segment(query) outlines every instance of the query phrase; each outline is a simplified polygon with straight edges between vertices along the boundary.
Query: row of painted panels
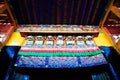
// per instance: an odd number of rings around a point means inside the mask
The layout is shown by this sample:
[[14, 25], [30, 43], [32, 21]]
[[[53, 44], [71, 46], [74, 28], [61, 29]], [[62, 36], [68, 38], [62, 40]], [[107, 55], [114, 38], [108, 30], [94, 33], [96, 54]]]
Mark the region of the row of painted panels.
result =
[[27, 56], [28, 57], [22, 56], [18, 56], [15, 66], [18, 67], [33, 68], [70, 68], [85, 67], [96, 66], [100, 65], [107, 64], [107, 62], [104, 56], [102, 55], [104, 54], [100, 54], [92, 56], [80, 57], [43, 57]]

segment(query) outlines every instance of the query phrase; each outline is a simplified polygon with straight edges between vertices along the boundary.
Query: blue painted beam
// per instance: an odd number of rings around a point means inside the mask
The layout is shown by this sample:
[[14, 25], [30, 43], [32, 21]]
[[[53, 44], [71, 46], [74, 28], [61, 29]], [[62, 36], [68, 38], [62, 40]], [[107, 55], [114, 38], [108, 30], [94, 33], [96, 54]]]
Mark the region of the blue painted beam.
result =
[[78, 19], [78, 23], [79, 25], [82, 19], [84, 9], [86, 1], [87, 0], [82, 0], [82, 3], [79, 16]]
[[[20, 12], [18, 8], [18, 6], [15, 0], [12, 0], [12, 3], [14, 8], [15, 14], [16, 19], [17, 18], [19, 24], [22, 24], [22, 22], [21, 18], [19, 14]], [[16, 8], [17, 8], [17, 9], [16, 10]]]
[[79, 1], [77, 0], [75, 2], [75, 6], [73, 15], [72, 20], [72, 24], [76, 23], [75, 22], [77, 11], [79, 3]]
[[87, 20], [89, 16], [88, 15], [90, 11], [90, 6], [91, 8], [92, 2], [94, 0], [89, 0], [89, 2], [86, 9], [87, 9], [85, 15], [84, 19], [83, 24], [87, 24]]
[[35, 12], [36, 14], [37, 24], [40, 24], [40, 16], [39, 13], [40, 15], [39, 11], [38, 6], [37, 2], [38, 4], [37, 0], [34, 0]]
[[69, 0], [68, 7], [68, 13], [67, 24], [70, 24], [70, 18], [72, 7], [72, 1], [74, 0]]
[[103, 8], [102, 7], [105, 1], [106, 0], [101, 0], [100, 5], [98, 9], [94, 23], [96, 25], [98, 25], [99, 18], [101, 10], [103, 10]]
[[65, 13], [64, 9], [65, 3], [64, 5], [65, 1], [66, 0], [62, 0], [61, 13], [61, 19], [60, 23], [63, 24], [64, 24], [64, 11]]
[[34, 18], [32, 13], [31, 4], [30, 0], [27, 0], [28, 10], [29, 12], [28, 13], [30, 14], [30, 18], [31, 24], [34, 24]]
[[97, 4], [97, 2], [99, 1], [95, 0], [95, 2], [93, 6], [92, 12], [90, 18], [90, 25], [95, 25], [93, 24], [92, 23], [92, 19], [94, 15], [94, 14]]
[[51, 22], [51, 0], [47, 0], [48, 4], [48, 23], [46, 24], [50, 24]]
[[19, 8], [19, 13], [17, 14], [19, 14], [22, 21], [22, 23], [23, 25], [25, 21], [23, 17], [24, 17], [23, 14], [22, 9], [20, 4], [20, 0], [17, 0], [18, 10]]
[[57, 24], [57, 13], [58, 1], [56, 0], [54, 0], [54, 24]]
[[45, 11], [44, 6], [44, 0], [40, 0], [41, 9], [42, 17], [42, 24], [45, 24], [45, 12], [44, 9]]
[[27, 15], [25, 8], [25, 6], [23, 0], [20, 0], [20, 4], [22, 11], [24, 19], [24, 24], [26, 24], [28, 22]]

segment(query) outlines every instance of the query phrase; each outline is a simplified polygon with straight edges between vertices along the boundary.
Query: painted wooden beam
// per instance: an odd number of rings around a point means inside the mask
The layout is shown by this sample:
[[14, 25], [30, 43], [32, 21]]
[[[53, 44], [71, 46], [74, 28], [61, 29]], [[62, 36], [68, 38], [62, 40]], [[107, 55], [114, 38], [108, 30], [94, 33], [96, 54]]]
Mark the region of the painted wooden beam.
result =
[[109, 12], [110, 12], [113, 5], [114, 0], [111, 0], [111, 1], [107, 10], [105, 15], [103, 19], [101, 19], [100, 24], [101, 27], [103, 27], [106, 20], [108, 16]]
[[117, 7], [113, 6], [112, 5], [111, 10], [116, 16], [120, 18], [120, 11]]

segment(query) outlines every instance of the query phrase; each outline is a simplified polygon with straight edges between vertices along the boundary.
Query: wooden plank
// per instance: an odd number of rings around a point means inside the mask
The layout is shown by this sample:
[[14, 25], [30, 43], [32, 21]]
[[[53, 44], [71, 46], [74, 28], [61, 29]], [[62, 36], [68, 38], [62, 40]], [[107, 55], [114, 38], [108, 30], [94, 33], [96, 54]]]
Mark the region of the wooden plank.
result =
[[112, 5], [111, 10], [116, 16], [120, 18], [120, 11], [117, 7], [113, 6]]
[[119, 51], [120, 54], [120, 39], [119, 39], [116, 45], [117, 45], [117, 47]]
[[4, 42], [0, 42], [0, 51], [1, 51], [3, 46], [5, 46], [5, 45], [9, 39], [12, 34], [14, 30], [14, 26], [9, 26], [13, 28], [9, 29], [12, 31], [9, 31], [9, 34], [8, 32], [5, 38]]
[[0, 16], [7, 16], [7, 14], [4, 14], [0, 13]]
[[103, 19], [101, 19], [100, 23], [100, 27], [103, 27], [106, 20], [110, 11], [111, 11], [111, 8], [113, 5], [114, 0], [111, 0], [110, 4], [105, 15]]
[[[28, 35], [67, 35], [71, 34], [72, 35], [77, 35], [75, 36], [82, 35], [94, 35], [96, 38], [98, 36], [99, 32], [61, 32], [63, 31], [55, 32], [39, 32], [41, 31], [37, 32], [32, 32], [28, 31], [30, 32], [26, 32], [22, 31], [24, 32], [20, 32], [21, 36], [24, 37]], [[68, 33], [69, 33], [70, 34], [68, 34]]]
[[103, 27], [102, 26], [102, 30], [103, 32], [106, 36], [110, 42], [119, 54], [120, 56], [120, 51], [117, 45], [113, 40], [110, 33], [109, 34], [109, 30], [108, 32], [107, 29]]
[[8, 12], [8, 14], [12, 23], [12, 25], [14, 26], [14, 30], [17, 26], [16, 22], [17, 24], [17, 22], [14, 18], [11, 11], [9, 6], [6, 0], [4, 0], [6, 8]]
[[5, 4], [0, 4], [0, 13], [4, 12], [6, 9], [6, 8]]

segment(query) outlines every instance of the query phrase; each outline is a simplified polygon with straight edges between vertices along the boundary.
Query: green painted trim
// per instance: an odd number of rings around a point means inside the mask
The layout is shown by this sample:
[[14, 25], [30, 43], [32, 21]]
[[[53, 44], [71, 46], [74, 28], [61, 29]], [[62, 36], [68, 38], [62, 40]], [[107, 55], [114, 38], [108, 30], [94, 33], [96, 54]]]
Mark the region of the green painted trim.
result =
[[96, 50], [98, 51], [90, 52], [18, 52], [18, 55], [25, 56], [44, 56], [48, 57], [53, 56], [91, 56], [99, 54], [105, 52], [102, 50]]

